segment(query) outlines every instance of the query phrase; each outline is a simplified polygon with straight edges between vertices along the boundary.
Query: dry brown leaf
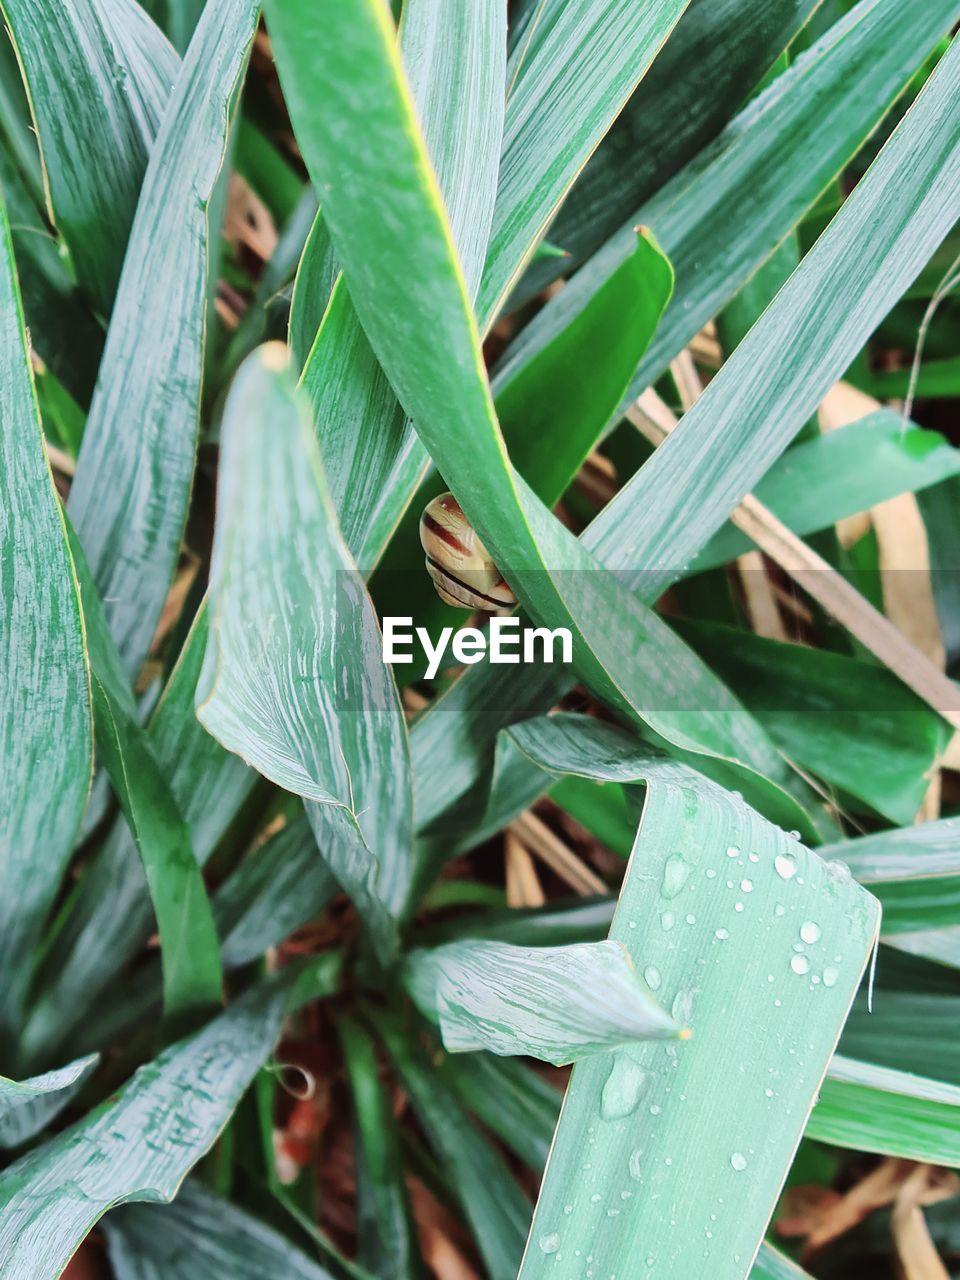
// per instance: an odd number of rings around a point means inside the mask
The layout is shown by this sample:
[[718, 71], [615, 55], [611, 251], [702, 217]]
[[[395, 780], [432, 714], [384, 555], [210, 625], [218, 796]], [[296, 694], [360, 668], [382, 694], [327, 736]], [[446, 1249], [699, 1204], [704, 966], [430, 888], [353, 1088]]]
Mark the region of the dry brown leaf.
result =
[[[883, 615], [868, 602], [825, 560], [793, 533], [767, 508], [752, 495], [747, 495], [731, 515], [732, 522], [744, 532], [812, 598], [834, 617], [902, 681], [955, 727], [960, 729], [960, 696], [950, 680]], [[654, 392], [648, 391], [627, 411], [627, 416], [653, 443], [658, 443], [676, 426], [676, 419]]]
[[515, 819], [508, 829], [517, 835], [528, 849], [578, 894], [582, 896], [590, 896], [608, 893], [607, 884], [573, 852], [551, 829], [532, 813], [527, 812]]
[[512, 908], [527, 908], [543, 906], [546, 900], [544, 892], [539, 880], [534, 862], [528, 850], [513, 832], [506, 831], [504, 842], [506, 894], [508, 906]]
[[950, 1280], [949, 1275], [934, 1245], [921, 1206], [932, 1202], [931, 1195], [941, 1198], [944, 1188], [941, 1172], [927, 1165], [917, 1167], [900, 1188], [895, 1201], [891, 1221], [891, 1233], [897, 1260], [898, 1271], [903, 1280]]
[[241, 244], [247, 248], [262, 262], [268, 261], [276, 248], [278, 236], [272, 216], [266, 205], [240, 174], [233, 172], [230, 176], [226, 211], [224, 223], [224, 238], [231, 244]]
[[812, 1217], [801, 1260], [807, 1259], [839, 1236], [850, 1230], [871, 1213], [893, 1203], [901, 1187], [910, 1175], [915, 1166], [913, 1162], [888, 1157], [837, 1200], [823, 1205], [822, 1212]]
[[777, 594], [767, 575], [763, 555], [758, 551], [751, 551], [737, 558], [737, 568], [743, 593], [743, 601], [751, 628], [758, 636], [787, 642], [790, 638], [779, 610]]
[[421, 1253], [437, 1280], [480, 1280], [479, 1274], [467, 1259], [466, 1251], [470, 1246], [462, 1226], [436, 1199], [420, 1180], [408, 1175], [407, 1186]]

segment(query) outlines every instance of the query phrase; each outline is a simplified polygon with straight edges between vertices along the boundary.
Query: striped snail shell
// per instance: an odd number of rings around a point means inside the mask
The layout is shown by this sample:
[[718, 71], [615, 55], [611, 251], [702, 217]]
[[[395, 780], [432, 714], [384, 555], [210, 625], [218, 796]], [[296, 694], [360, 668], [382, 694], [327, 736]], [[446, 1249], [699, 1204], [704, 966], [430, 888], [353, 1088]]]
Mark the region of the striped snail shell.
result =
[[448, 492], [431, 499], [422, 513], [419, 526], [421, 543], [426, 555], [426, 567], [441, 598], [447, 603], [460, 608], [498, 614], [511, 611], [517, 600], [494, 563], [453, 495]]

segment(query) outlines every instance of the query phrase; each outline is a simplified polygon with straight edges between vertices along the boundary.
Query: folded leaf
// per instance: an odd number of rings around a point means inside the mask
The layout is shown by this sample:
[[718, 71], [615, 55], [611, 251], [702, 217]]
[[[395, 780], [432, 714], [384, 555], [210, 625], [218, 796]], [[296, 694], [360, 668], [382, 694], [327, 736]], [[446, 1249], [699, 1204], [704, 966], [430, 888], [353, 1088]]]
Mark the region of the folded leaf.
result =
[[0, 1148], [12, 1148], [19, 1146], [38, 1133], [67, 1106], [97, 1065], [100, 1056], [94, 1054], [77, 1060], [65, 1066], [22, 1081], [16, 1081], [0, 1077]]
[[330, 1273], [294, 1246], [276, 1230], [212, 1192], [195, 1179], [187, 1179], [170, 1205], [128, 1205], [109, 1215], [104, 1224], [108, 1255], [116, 1280], [151, 1280], [160, 1274], [168, 1280], [201, 1280], [221, 1276], [237, 1280], [263, 1280], [264, 1276], [285, 1280], [331, 1280]]
[[216, 525], [210, 580], [210, 636], [197, 693], [197, 713], [206, 730], [277, 784], [304, 797], [319, 848], [341, 886], [354, 897], [384, 955], [394, 945], [389, 910], [408, 876], [411, 838], [409, 771], [406, 731], [393, 678], [381, 658], [381, 638], [373, 608], [343, 542], [326, 489], [308, 406], [288, 374], [286, 349], [275, 343], [250, 356], [236, 376], [224, 411]]
[[452, 1053], [483, 1049], [502, 1055], [528, 1055], [561, 1065], [595, 1054], [626, 1050], [637, 1040], [676, 1038], [682, 1029], [657, 1003], [624, 947], [615, 942], [576, 944], [566, 947], [524, 948], [501, 943], [464, 941], [425, 951], [413, 951], [404, 965], [404, 981], [420, 1011], [439, 1024], [444, 1046]]
[[273, 1047], [287, 1002], [291, 975], [287, 972], [257, 986], [199, 1032], [171, 1046], [139, 1070], [123, 1088], [77, 1124], [20, 1159], [0, 1174], [0, 1250], [6, 1267], [21, 1280], [47, 1280], [60, 1275], [82, 1240], [105, 1212], [116, 1205], [138, 1200], [171, 1201], [186, 1174], [212, 1146], [250, 1081]]

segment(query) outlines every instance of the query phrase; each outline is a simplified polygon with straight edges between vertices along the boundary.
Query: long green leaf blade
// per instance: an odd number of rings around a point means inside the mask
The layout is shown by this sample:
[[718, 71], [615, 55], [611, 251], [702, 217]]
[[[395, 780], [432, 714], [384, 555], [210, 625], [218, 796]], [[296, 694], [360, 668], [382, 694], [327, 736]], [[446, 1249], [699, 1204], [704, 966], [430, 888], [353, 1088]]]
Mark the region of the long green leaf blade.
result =
[[[676, 1047], [637, 1046], [633, 1068], [644, 1076], [629, 1094], [611, 1084], [618, 1063], [596, 1058], [575, 1066], [539, 1200], [520, 1276], [553, 1275], [557, 1261], [590, 1253], [604, 1273], [628, 1274], [634, 1258], [662, 1272], [740, 1280], [747, 1275], [868, 957], [880, 918], [876, 905], [862, 889], [746, 807], [743, 802], [676, 763], [631, 755], [628, 740], [595, 721], [562, 715], [517, 726], [510, 735], [542, 767], [613, 780], [646, 779], [643, 817], [610, 936], [628, 946], [637, 964], [656, 970], [658, 996], [693, 1029], [690, 1042]], [[589, 1137], [589, 1170], [580, 1168]]]
[[2, 383], [5, 389], [5, 423], [0, 438], [0, 647], [5, 659], [0, 687], [0, 973], [0, 1040], [4, 1060], [11, 1065], [15, 1049], [9, 1038], [15, 1033], [40, 929], [57, 892], [81, 818], [90, 782], [92, 762], [91, 694], [78, 590], [58, 501], [46, 458], [30, 363], [6, 211], [0, 201], [0, 307]]
[[27, 0], [3, 0], [2, 8], [23, 69], [43, 161], [50, 217], [68, 245], [77, 277], [102, 315], [109, 315], [147, 161], [179, 69], [177, 55], [136, 0], [69, 0], [39, 9]]
[[299, 1250], [275, 1230], [204, 1187], [198, 1180], [188, 1179], [169, 1206], [128, 1205], [109, 1215], [104, 1225], [109, 1259], [117, 1280], [151, 1280], [160, 1274], [168, 1280], [199, 1280], [199, 1276], [228, 1276], [233, 1280], [331, 1280], [330, 1273]]
[[185, 60], [149, 162], [131, 234], [98, 380], [68, 507], [84, 549], [127, 672], [132, 677], [139, 673], [165, 599], [184, 527], [193, 474], [204, 355], [208, 243], [208, 208], [223, 158], [230, 105], [243, 70], [259, 12], [258, 0], [210, 0]]
[[82, 1240], [105, 1212], [116, 1205], [138, 1200], [172, 1201], [186, 1173], [213, 1144], [250, 1081], [274, 1046], [288, 997], [289, 977], [284, 974], [250, 991], [200, 1032], [171, 1046], [137, 1072], [122, 1090], [70, 1129], [22, 1158], [0, 1175], [0, 1242], [5, 1268], [20, 1280], [51, 1280], [59, 1276]]
[[557, 0], [543, 0], [521, 43], [512, 51], [507, 70], [509, 93], [496, 206], [477, 312], [484, 325], [495, 315], [565, 193], [648, 68], [686, 6], [689, 0], [653, 0], [640, 6], [628, 0], [581, 0], [573, 5]]
[[342, 540], [326, 487], [308, 407], [288, 374], [288, 351], [276, 343], [251, 356], [238, 373], [224, 414], [218, 506], [210, 585], [210, 637], [197, 695], [197, 715], [210, 733], [280, 786], [303, 796], [318, 843], [340, 885], [357, 900], [383, 953], [393, 945], [389, 908], [408, 879], [412, 826], [406, 731], [393, 678], [381, 658], [381, 639], [374, 611]]
[[518, 948], [502, 943], [465, 941], [409, 954], [404, 964], [404, 982], [420, 1011], [439, 1025], [445, 1048], [452, 1053], [486, 1049], [498, 1055], [527, 1055], [561, 1065], [595, 1054], [628, 1049], [632, 1041], [675, 1038], [682, 1030], [658, 1004], [624, 949], [614, 942], [575, 944], [569, 947]]
[[75, 1060], [67, 1065], [21, 1081], [0, 1077], [0, 1147], [9, 1149], [19, 1146], [37, 1134], [70, 1102], [97, 1065], [100, 1056], [94, 1054]]

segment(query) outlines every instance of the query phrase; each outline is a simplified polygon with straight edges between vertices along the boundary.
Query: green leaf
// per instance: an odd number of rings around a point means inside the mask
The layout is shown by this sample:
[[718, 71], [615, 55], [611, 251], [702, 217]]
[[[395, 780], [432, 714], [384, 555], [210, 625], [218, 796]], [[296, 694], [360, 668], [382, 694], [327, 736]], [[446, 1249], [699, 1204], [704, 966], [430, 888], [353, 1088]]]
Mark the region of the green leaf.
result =
[[210, 636], [197, 695], [197, 715], [207, 731], [277, 784], [304, 797], [318, 845], [339, 883], [357, 902], [383, 955], [394, 945], [389, 913], [409, 874], [411, 827], [408, 746], [398, 695], [388, 668], [381, 660], [381, 639], [374, 611], [344, 545], [327, 492], [308, 407], [289, 377], [286, 348], [269, 344], [247, 360], [236, 377], [224, 410], [216, 524], [210, 579]]
[[444, 1046], [450, 1053], [486, 1049], [498, 1055], [527, 1055], [561, 1066], [593, 1054], [626, 1050], [638, 1040], [677, 1038], [681, 1028], [660, 1008], [625, 948], [615, 942], [576, 944], [566, 947], [525, 948], [494, 942], [466, 941], [414, 952], [406, 959], [402, 980], [422, 1013], [439, 1025]]
[[497, 1150], [480, 1134], [462, 1110], [455, 1096], [446, 1088], [416, 1042], [395, 1013], [378, 1008], [370, 1011], [370, 1018], [385, 1043], [409, 1095], [421, 1127], [443, 1167], [448, 1184], [470, 1226], [490, 1280], [515, 1280], [530, 1219], [530, 1206]]
[[846, 863], [857, 880], [871, 889], [883, 907], [882, 931], [884, 936], [960, 925], [960, 820], [952, 818], [923, 823], [825, 846], [821, 851], [824, 857], [837, 858]]
[[5, 406], [0, 445], [0, 647], [4, 657], [0, 694], [0, 969], [4, 976], [0, 993], [0, 1052], [6, 1064], [13, 1062], [15, 1035], [36, 946], [47, 913], [58, 892], [89, 789], [92, 763], [91, 696], [78, 589], [65, 535], [63, 520], [46, 457], [33, 383], [6, 211], [0, 200], [0, 364]]
[[146, 655], [169, 585], [181, 541], [193, 474], [203, 365], [208, 245], [207, 211], [224, 154], [230, 104], [243, 71], [260, 8], [255, 0], [210, 0], [177, 81], [145, 175], [73, 486], [68, 509], [85, 550], [127, 673], [136, 676]]
[[[926, 361], [920, 366], [914, 392], [917, 398], [955, 398], [960, 395], [960, 357]], [[911, 369], [891, 370], [873, 373], [866, 379], [856, 379], [857, 384], [876, 397], [885, 399], [904, 398], [910, 389]]]
[[[960, 214], [960, 52], [955, 43], [836, 219], [682, 423], [584, 533], [583, 543], [598, 560], [651, 602], [676, 578], [773, 462], [847, 366], [876, 323], [901, 294]], [[411, 742], [418, 821], [426, 825], [481, 779], [497, 729], [510, 718], [548, 709], [570, 685], [564, 677], [546, 671], [509, 673], [477, 666], [416, 723]], [[877, 0], [866, 17], [886, 15], [874, 35], [887, 47], [892, 14]], [[429, 765], [441, 736], [447, 766], [439, 778]]]
[[734, 689], [788, 757], [840, 789], [862, 800], [893, 822], [910, 823], [920, 808], [929, 784], [929, 773], [947, 745], [951, 733], [947, 723], [882, 667], [827, 651], [765, 639], [734, 628], [682, 621], [677, 628], [708, 664]]
[[[856, 152], [938, 38], [960, 17], [958, 0], [863, 0], [743, 110], [713, 143], [632, 216], [520, 336], [521, 349], [546, 340], [581, 290], [589, 291], [639, 223], [650, 227], [673, 265], [677, 280], [673, 300], [637, 372], [623, 405], [644, 391], [698, 332], [750, 278]], [[904, 192], [912, 179], [909, 170], [894, 178], [905, 150], [896, 150], [885, 173]], [[891, 287], [889, 300], [873, 313], [878, 321], [907, 285]], [[913, 158], [933, 174], [941, 167], [939, 155]], [[933, 251], [925, 246], [906, 284], [910, 284]], [[858, 295], [873, 271], [865, 260]], [[875, 324], [869, 324], [851, 352], [855, 353]], [[853, 354], [832, 377], [833, 382], [848, 366]], [[785, 371], [799, 363], [787, 361]]]
[[290, 1243], [284, 1236], [255, 1217], [211, 1192], [195, 1179], [187, 1179], [169, 1206], [129, 1205], [110, 1214], [104, 1224], [108, 1255], [116, 1280], [151, 1280], [160, 1274], [168, 1280], [197, 1280], [201, 1277], [230, 1276], [232, 1280], [263, 1280], [264, 1276], [285, 1280], [331, 1280], [331, 1274]]
[[[787, 786], [794, 780], [759, 728], [675, 639], [655, 615], [623, 592], [512, 472], [494, 414], [472, 313], [384, 12], [371, 0], [302, 12], [295, 1], [273, 7], [273, 39], [301, 144], [317, 185], [325, 189], [325, 216], [360, 318], [383, 367], [438, 466], [483, 541], [526, 606], [537, 620], [571, 628], [577, 672], [597, 691], [627, 713], [643, 718], [660, 734], [686, 748], [736, 760]], [[605, 620], [613, 615], [628, 619], [629, 644], [613, 637]], [[431, 333], [411, 327], [410, 315], [431, 315]], [[322, 111], [312, 87], [319, 74], [328, 88]], [[723, 707], [719, 713], [692, 711], [693, 704]], [[359, 76], [366, 87], [362, 95], [354, 91]], [[364, 139], [359, 150], [346, 139]]]
[[65, 1066], [22, 1081], [0, 1077], [0, 1148], [13, 1148], [21, 1145], [38, 1133], [67, 1106], [97, 1065], [100, 1056], [94, 1054], [76, 1060]]
[[563, 1094], [524, 1063], [487, 1052], [450, 1055], [443, 1058], [436, 1068], [463, 1103], [525, 1163], [539, 1173], [545, 1165], [556, 1126]]
[[106, 619], [74, 531], [67, 527], [80, 587], [89, 650], [97, 749], [140, 856], [160, 937], [165, 1015], [175, 1025], [221, 1004], [222, 978], [216, 930], [200, 867], [193, 851], [190, 834], [137, 717], [136, 706], [107, 626]]
[[[311, 399], [324, 464], [347, 544], [360, 567], [372, 567], [379, 559], [427, 465], [423, 448], [375, 357], [343, 285], [335, 289], [328, 305], [328, 276], [333, 260], [321, 213], [299, 272], [291, 317], [291, 341], [302, 343], [304, 331], [317, 334], [308, 358], [304, 359], [303, 383]], [[419, 119], [472, 295], [479, 281], [493, 213], [503, 123], [507, 6], [502, 2], [476, 4], [466, 0], [439, 4], [434, 0], [414, 0], [404, 6], [399, 41]]]
[[[88, 1024], [105, 986], [135, 957], [155, 927], [149, 892], [132, 833], [123, 818], [119, 818], [87, 866], [40, 972], [39, 991], [23, 1036], [31, 1060], [48, 1058], [80, 1028]], [[147, 729], [149, 748], [188, 827], [193, 853], [200, 865], [206, 862], [249, 793], [256, 775], [205, 732], [193, 713], [195, 691], [207, 638], [207, 613], [201, 609]]]
[[339, 276], [339, 269], [322, 213], [316, 216], [306, 242], [297, 271], [292, 294], [289, 321], [289, 339], [295, 368], [302, 371], [306, 365], [331, 298], [332, 291]]
[[[745, 0], [692, 0], [656, 59], [573, 186], [551, 226], [550, 237], [567, 251], [567, 261], [527, 272], [517, 291], [529, 297], [558, 275], [580, 265], [645, 202], [714, 138], [816, 7], [817, 0], [777, 0], [760, 5]], [[710, 93], [702, 92], [703, 84], [710, 84]]]
[[658, 50], [686, 8], [688, 0], [652, 0], [640, 6], [628, 0], [588, 0], [572, 7], [561, 0], [543, 0], [510, 56], [507, 68], [508, 96], [498, 190], [490, 241], [477, 308], [482, 328], [497, 313], [563, 197], [656, 56]]
[[41, 151], [50, 217], [68, 246], [77, 278], [101, 314], [110, 314], [149, 154], [178, 74], [177, 55], [136, 0], [68, 0], [41, 13], [29, 0], [3, 0], [2, 9], [22, 67]]
[[245, 860], [219, 888], [213, 899], [213, 909], [221, 939], [221, 956], [226, 967], [234, 968], [253, 961], [317, 915], [338, 891], [337, 883], [321, 856], [306, 817], [301, 814], [285, 826]]
[[807, 1126], [807, 1136], [838, 1146], [960, 1168], [960, 1088], [904, 1072], [835, 1056]]
[[[619, 1088], [617, 1059], [594, 1058], [575, 1065], [545, 1176], [521, 1276], [551, 1275], [558, 1260], [589, 1249], [603, 1273], [626, 1274], [636, 1257], [678, 1275], [702, 1275], [705, 1262], [715, 1280], [740, 1279], [758, 1247], [880, 923], [876, 905], [863, 890], [727, 793], [680, 764], [638, 753], [625, 736], [591, 719], [563, 715], [516, 726], [510, 735], [542, 768], [622, 781], [643, 777], [647, 785], [642, 822], [610, 934], [657, 977], [658, 995], [693, 1032], [682, 1046], [639, 1045], [632, 1052], [633, 1069], [644, 1078], [630, 1092]], [[689, 1215], [689, 1230], [677, 1231], [660, 1206], [672, 1203]], [[588, 1176], [580, 1168], [588, 1136], [593, 1138]]]
[[424, 1274], [405, 1186], [398, 1131], [389, 1098], [381, 1085], [375, 1043], [372, 1037], [356, 1018], [342, 1014], [336, 1021], [352, 1095], [355, 1134], [354, 1153], [357, 1169], [358, 1229], [359, 1262], [382, 1280], [414, 1280]]
[[[496, 411], [512, 462], [539, 498], [550, 507], [562, 496], [619, 404], [641, 357], [654, 334], [673, 289], [673, 272], [652, 235], [641, 229], [625, 255], [555, 339], [532, 358], [498, 370], [493, 382]], [[552, 442], [549, 452], [544, 449], [545, 440]]]
[[[938, 433], [914, 426], [892, 410], [881, 410], [843, 428], [798, 444], [786, 451], [754, 488], [755, 496], [801, 537], [824, 528], [905, 492], [919, 492], [959, 473], [960, 453]], [[691, 574], [724, 564], [753, 547], [749, 538], [728, 522], [709, 540], [690, 565]]]
[[58, 251], [57, 245], [5, 146], [0, 145], [0, 180], [9, 218], [26, 323], [32, 343], [46, 365], [80, 403], [87, 404], [92, 392], [103, 342], [103, 331], [71, 279], [68, 267]]
[[254, 988], [199, 1032], [169, 1047], [139, 1070], [121, 1090], [72, 1127], [19, 1160], [0, 1175], [0, 1248], [6, 1267], [21, 1280], [52, 1280], [59, 1276], [82, 1240], [105, 1212], [117, 1205], [137, 1200], [172, 1201], [185, 1175], [213, 1144], [250, 1081], [273, 1047], [288, 998], [291, 970]]
[[750, 1280], [813, 1280], [810, 1276], [785, 1255], [764, 1242], [761, 1246], [756, 1260], [750, 1272]]

